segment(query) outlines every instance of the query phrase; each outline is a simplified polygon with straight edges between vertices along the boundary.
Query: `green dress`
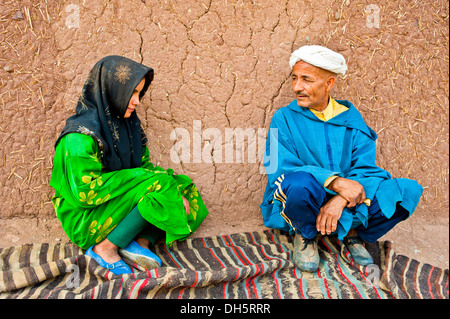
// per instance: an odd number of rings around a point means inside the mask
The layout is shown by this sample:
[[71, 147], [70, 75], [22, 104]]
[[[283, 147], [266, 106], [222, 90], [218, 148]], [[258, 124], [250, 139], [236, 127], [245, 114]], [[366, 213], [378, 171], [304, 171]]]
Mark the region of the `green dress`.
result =
[[[52, 200], [53, 205], [64, 230], [72, 242], [84, 249], [101, 242], [136, 205], [143, 218], [155, 226], [166, 232], [166, 242], [170, 245], [173, 241], [185, 239], [198, 228], [208, 214], [207, 210], [196, 187], [190, 178], [184, 175], [175, 175], [172, 169], [165, 170], [161, 167], [155, 166], [150, 162], [148, 148], [144, 147], [141, 167], [111, 171], [107, 171], [101, 161], [97, 142], [90, 136], [78, 133], [69, 133], [62, 138], [55, 149], [54, 164], [50, 185], [55, 189], [55, 194]], [[190, 207], [190, 214], [186, 215], [182, 196], [189, 200]]]

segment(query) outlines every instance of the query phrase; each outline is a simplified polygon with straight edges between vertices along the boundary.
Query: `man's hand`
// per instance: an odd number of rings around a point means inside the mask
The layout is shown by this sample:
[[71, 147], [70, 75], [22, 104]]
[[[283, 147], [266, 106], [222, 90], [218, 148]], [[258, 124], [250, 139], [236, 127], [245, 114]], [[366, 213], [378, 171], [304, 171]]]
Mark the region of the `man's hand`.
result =
[[344, 198], [348, 202], [347, 207], [351, 208], [359, 204], [362, 204], [365, 199], [366, 199], [366, 195], [363, 186], [359, 182], [348, 179], [338, 177], [329, 184], [327, 188], [337, 193]]
[[327, 234], [328, 235], [335, 231], [337, 227], [337, 223], [341, 216], [344, 208], [346, 207], [348, 203], [346, 199], [339, 195], [337, 195], [332, 198], [323, 206], [321, 208], [316, 220], [316, 227], [317, 231], [323, 235]]

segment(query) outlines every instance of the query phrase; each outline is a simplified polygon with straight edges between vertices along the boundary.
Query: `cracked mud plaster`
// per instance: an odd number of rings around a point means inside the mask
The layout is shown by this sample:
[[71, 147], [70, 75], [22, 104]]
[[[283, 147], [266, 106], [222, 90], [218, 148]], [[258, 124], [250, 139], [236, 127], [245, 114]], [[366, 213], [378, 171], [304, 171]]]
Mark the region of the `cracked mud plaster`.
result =
[[[193, 123], [200, 120], [202, 132], [210, 128], [219, 130], [223, 139], [208, 150], [212, 156], [234, 141], [225, 139], [225, 129], [267, 129], [274, 112], [293, 100], [288, 60], [291, 52], [304, 44], [325, 45], [342, 53], [350, 66], [347, 75], [338, 79], [332, 96], [352, 101], [379, 136], [377, 163], [395, 176], [415, 178], [426, 188], [416, 213], [421, 215], [444, 216], [448, 210], [448, 21], [448, 4], [444, 1], [377, 1], [381, 14], [380, 28], [367, 28], [366, 1], [339, 1], [335, 0], [301, 1], [243, 0], [135, 1], [113, 0], [108, 1], [72, 0], [56, 3], [44, 1], [16, 1], [0, 5], [1, 27], [0, 141], [1, 183], [3, 194], [1, 218], [55, 216], [50, 200], [53, 192], [49, 185], [54, 150], [53, 143], [64, 125], [65, 119], [72, 114], [84, 81], [91, 67], [103, 56], [114, 54], [123, 55], [154, 68], [155, 78], [138, 111], [149, 140], [149, 148], [154, 163], [191, 176], [197, 185], [211, 213], [199, 231], [203, 234], [253, 230], [262, 226], [259, 207], [267, 178], [260, 171], [260, 162], [249, 163], [247, 140], [244, 149], [243, 163], [233, 162], [193, 163]], [[170, 150], [177, 141], [169, 139], [171, 132], [177, 128], [188, 130], [191, 141], [191, 161], [174, 164], [170, 158]], [[67, 28], [67, 20], [74, 11], [65, 11], [70, 3], [79, 7], [79, 28]], [[212, 143], [212, 136], [203, 136], [201, 147]], [[23, 12], [23, 19], [12, 20], [17, 11]]]

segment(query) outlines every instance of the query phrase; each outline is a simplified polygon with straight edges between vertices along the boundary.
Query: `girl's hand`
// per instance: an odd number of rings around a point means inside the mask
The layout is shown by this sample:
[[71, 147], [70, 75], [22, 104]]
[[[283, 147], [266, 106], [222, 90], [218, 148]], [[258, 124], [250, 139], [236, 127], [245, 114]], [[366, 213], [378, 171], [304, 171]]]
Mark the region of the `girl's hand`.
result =
[[184, 207], [187, 215], [191, 214], [190, 213], [190, 207], [189, 202], [186, 198], [182, 196], [183, 200]]

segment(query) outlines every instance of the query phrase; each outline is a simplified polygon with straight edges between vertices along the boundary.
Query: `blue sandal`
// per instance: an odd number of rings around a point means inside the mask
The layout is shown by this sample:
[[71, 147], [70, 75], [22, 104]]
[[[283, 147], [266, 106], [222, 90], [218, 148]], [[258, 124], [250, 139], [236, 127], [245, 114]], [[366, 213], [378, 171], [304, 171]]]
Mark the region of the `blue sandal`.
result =
[[158, 256], [148, 249], [141, 247], [136, 241], [132, 241], [128, 246], [119, 250], [119, 254], [133, 262], [134, 262], [148, 270], [156, 268], [161, 266], [161, 260]]
[[132, 272], [128, 265], [122, 260], [119, 261], [114, 263], [108, 263], [103, 260], [99, 255], [92, 251], [94, 246], [92, 246], [86, 251], [85, 255], [90, 257], [94, 259], [100, 266], [107, 269], [112, 272], [112, 273], [117, 275], [124, 274], [131, 274]]

